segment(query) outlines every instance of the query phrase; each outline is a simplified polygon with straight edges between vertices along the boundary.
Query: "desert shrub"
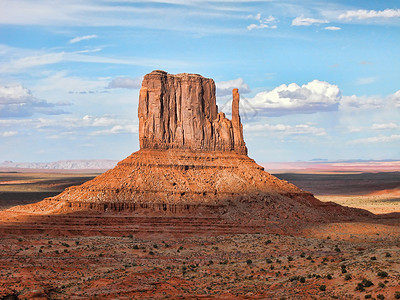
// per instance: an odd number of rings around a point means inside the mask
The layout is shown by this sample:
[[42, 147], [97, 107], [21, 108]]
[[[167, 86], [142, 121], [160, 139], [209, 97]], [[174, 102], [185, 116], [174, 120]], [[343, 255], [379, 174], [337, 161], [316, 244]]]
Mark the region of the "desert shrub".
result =
[[367, 294], [363, 297], [366, 299], [371, 299], [372, 297], [372, 295], [371, 294]]
[[266, 242], [265, 240], [265, 245], [267, 245], [273, 242], [271, 240], [267, 240]]
[[373, 285], [374, 285], [370, 280], [364, 279], [363, 279], [361, 283], [365, 286], [363, 287], [369, 287]]
[[157, 249], [159, 247], [157, 246], [159, 245], [155, 244], [154, 243], [153, 248]]
[[305, 257], [305, 253], [303, 251], [300, 255], [300, 257], [304, 258]]
[[79, 241], [75, 241], [75, 244], [78, 245], [79, 245], [80, 242]]
[[337, 252], [341, 252], [340, 248], [337, 246], [336, 246], [334, 250]]
[[360, 291], [361, 292], [365, 291], [364, 285], [362, 283], [358, 283], [355, 289], [356, 291]]
[[377, 274], [380, 278], [384, 278], [388, 276], [388, 273], [384, 271], [379, 271]]
[[287, 257], [288, 261], [293, 261], [293, 257], [291, 256], [289, 256]]
[[138, 250], [139, 249], [138, 245], [134, 245], [133, 248], [133, 249]]
[[373, 256], [369, 259], [373, 260], [377, 260], [376, 256]]
[[379, 282], [378, 285], [380, 288], [385, 288], [385, 284], [383, 282]]
[[346, 274], [344, 279], [347, 280], [353, 279], [352, 278], [351, 274]]
[[291, 276], [289, 279], [289, 281], [298, 281], [302, 283], [305, 283], [305, 277], [301, 276]]
[[391, 257], [391, 254], [388, 252], [386, 252], [385, 255], [385, 257]]
[[341, 265], [341, 272], [343, 273], [347, 273], [346, 265]]
[[62, 245], [65, 247], [69, 247], [71, 246], [67, 243], [63, 242], [61, 242], [61, 246]]
[[400, 291], [396, 291], [394, 297], [396, 299], [400, 299]]
[[381, 294], [379, 294], [375, 297], [378, 297], [376, 298], [382, 300], [385, 299], [385, 296]]
[[331, 280], [333, 278], [331, 274], [328, 274], [327, 277], [328, 280]]
[[326, 291], [326, 285], [320, 285], [319, 288], [320, 291]]
[[272, 264], [272, 260], [270, 258], [266, 258], [266, 262], [270, 264], [271, 262]]
[[212, 265], [213, 263], [213, 261], [211, 260], [209, 260], [208, 265]]
[[246, 261], [247, 265], [251, 265], [252, 264], [252, 260], [251, 259], [247, 259]]
[[149, 251], [149, 255], [154, 255], [156, 254], [152, 251]]

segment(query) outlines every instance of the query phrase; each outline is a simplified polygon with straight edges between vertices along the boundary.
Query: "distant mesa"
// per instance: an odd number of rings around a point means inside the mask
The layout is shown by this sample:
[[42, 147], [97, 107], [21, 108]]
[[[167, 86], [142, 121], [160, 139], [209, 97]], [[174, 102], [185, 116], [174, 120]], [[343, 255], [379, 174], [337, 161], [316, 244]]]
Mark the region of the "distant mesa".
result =
[[232, 120], [227, 119], [224, 113], [217, 111], [214, 80], [194, 74], [180, 74], [174, 75], [158, 70], [145, 75], [140, 92], [138, 109], [140, 150], [118, 163], [116, 167], [79, 186], [70, 187], [60, 194], [32, 205], [19, 207], [13, 209], [34, 212], [60, 213], [85, 212], [116, 213], [153, 216], [209, 216], [227, 222], [233, 222], [240, 225], [222, 227], [227, 231], [252, 227], [260, 231], [273, 231], [273, 227], [278, 229], [293, 227], [310, 222], [323, 222], [372, 215], [365, 211], [343, 207], [333, 203], [324, 203], [313, 197], [311, 193], [303, 191], [292, 184], [272, 176], [248, 157], [239, 112], [239, 90], [233, 89]]
[[0, 164], [0, 169], [20, 171], [22, 169], [27, 169], [50, 170], [91, 170], [95, 171], [100, 170], [107, 170], [114, 167], [118, 161], [110, 160], [98, 159], [93, 160], [61, 160], [53, 162], [19, 162], [5, 161]]

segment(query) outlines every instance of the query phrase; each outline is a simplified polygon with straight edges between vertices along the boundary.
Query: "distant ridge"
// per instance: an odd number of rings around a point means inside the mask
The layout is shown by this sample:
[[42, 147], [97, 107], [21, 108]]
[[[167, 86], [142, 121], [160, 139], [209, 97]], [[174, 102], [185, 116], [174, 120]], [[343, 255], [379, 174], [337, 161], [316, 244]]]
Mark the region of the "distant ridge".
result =
[[34, 169], [57, 170], [105, 170], [113, 168], [119, 162], [117, 160], [96, 159], [98, 160], [61, 160], [53, 162], [19, 162], [5, 161], [0, 164], [0, 168], [11, 169]]
[[275, 173], [298, 172], [393, 172], [400, 171], [400, 160], [356, 160], [328, 161], [314, 160], [310, 162], [264, 162], [259, 164], [270, 172]]
[[[400, 160], [347, 160], [339, 161], [317, 160], [306, 162], [299, 161], [295, 162], [261, 162], [260, 165], [270, 172], [275, 173], [288, 172], [319, 171], [348, 172], [352, 171], [369, 172], [387, 172], [400, 171]], [[21, 162], [5, 161], [0, 164], [0, 169], [32, 169], [55, 170], [106, 170], [114, 168], [117, 164], [119, 160], [95, 159], [90, 160], [61, 160], [53, 162]]]

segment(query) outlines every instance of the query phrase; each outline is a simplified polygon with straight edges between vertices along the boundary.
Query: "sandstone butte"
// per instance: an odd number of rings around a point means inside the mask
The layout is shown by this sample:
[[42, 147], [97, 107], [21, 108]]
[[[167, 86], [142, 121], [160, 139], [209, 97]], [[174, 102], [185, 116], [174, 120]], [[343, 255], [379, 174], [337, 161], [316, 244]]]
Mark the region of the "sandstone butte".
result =
[[374, 216], [367, 211], [345, 207], [332, 203], [321, 202], [310, 193], [302, 190], [292, 184], [278, 179], [267, 172], [252, 159], [247, 156], [247, 150], [243, 137], [243, 129], [239, 114], [239, 104], [240, 96], [237, 89], [233, 89], [232, 120], [228, 119], [223, 112], [218, 112], [214, 81], [196, 74], [181, 74], [173, 75], [157, 70], [144, 76], [140, 92], [138, 109], [140, 150], [132, 154], [118, 163], [116, 167], [79, 186], [73, 186], [56, 196], [31, 205], [16, 207], [11, 210], [42, 214], [99, 213], [104, 216], [113, 215], [172, 217], [188, 217], [193, 219], [201, 217], [213, 217], [230, 223], [230, 232], [235, 228], [257, 228], [257, 232], [271, 232], [288, 228], [296, 228], [307, 223], [353, 220]]

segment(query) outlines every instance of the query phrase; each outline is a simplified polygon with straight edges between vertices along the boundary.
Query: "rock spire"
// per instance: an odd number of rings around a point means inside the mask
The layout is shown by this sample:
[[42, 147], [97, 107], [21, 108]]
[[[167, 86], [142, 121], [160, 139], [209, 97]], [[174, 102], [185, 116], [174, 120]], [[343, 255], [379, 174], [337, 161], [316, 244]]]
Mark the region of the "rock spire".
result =
[[237, 89], [233, 89], [232, 120], [227, 119], [224, 113], [218, 111], [218, 106], [216, 105], [215, 84], [212, 79], [205, 78], [200, 75], [187, 73], [172, 75], [166, 72], [157, 70], [145, 76], [140, 90], [138, 116], [139, 120], [139, 137], [141, 149], [175, 149], [199, 151], [212, 151], [233, 152], [247, 155], [247, 149], [243, 137], [243, 129], [239, 115], [239, 101], [240, 97]]

